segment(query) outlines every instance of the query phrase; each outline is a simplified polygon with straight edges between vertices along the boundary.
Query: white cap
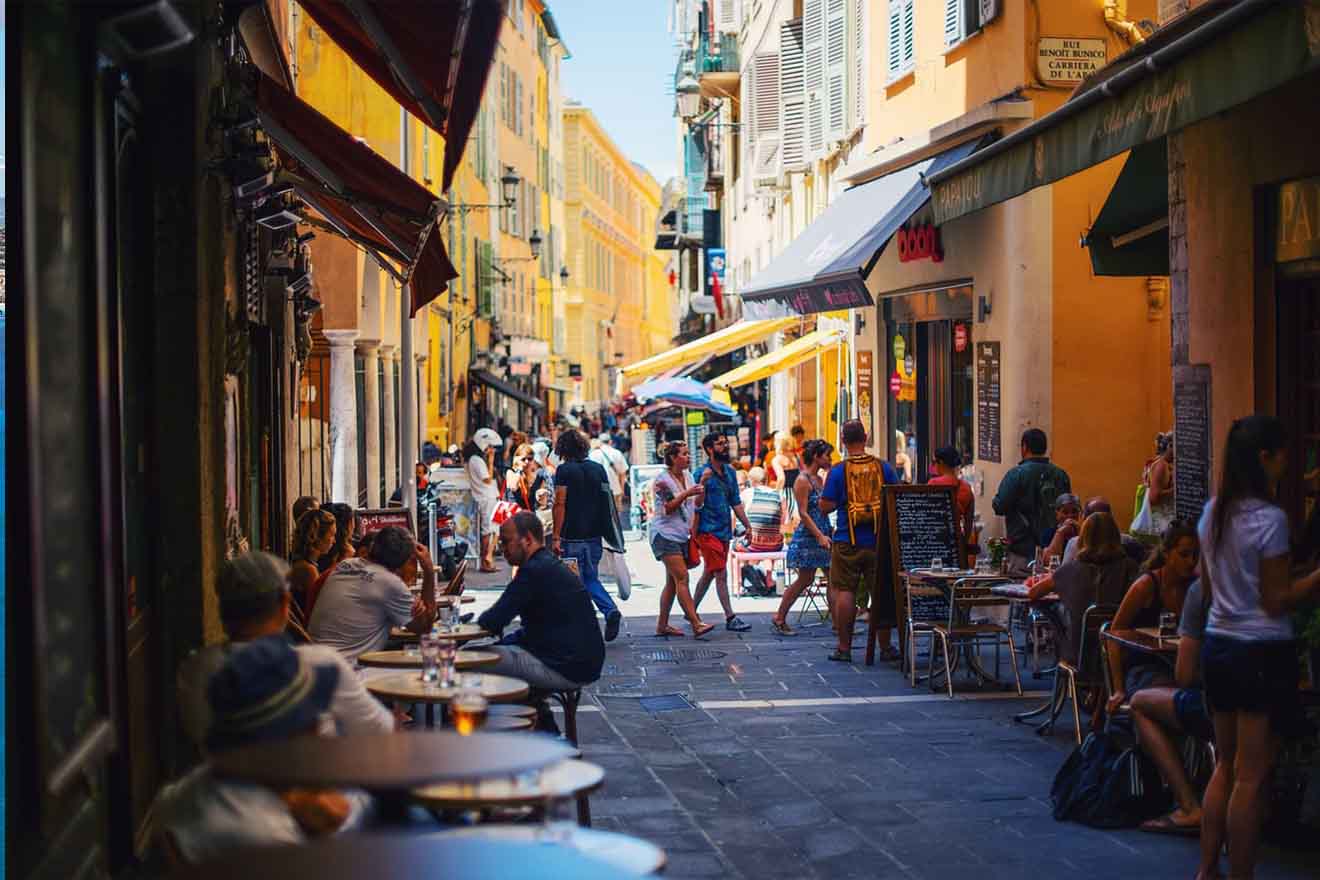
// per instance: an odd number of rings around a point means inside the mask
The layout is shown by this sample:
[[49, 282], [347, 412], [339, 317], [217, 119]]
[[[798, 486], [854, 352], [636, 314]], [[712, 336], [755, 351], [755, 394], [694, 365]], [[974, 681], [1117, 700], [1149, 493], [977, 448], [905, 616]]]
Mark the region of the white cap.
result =
[[473, 441], [478, 448], [484, 452], [488, 449], [493, 447], [497, 448], [503, 446], [503, 441], [497, 432], [489, 428], [481, 428], [476, 431], [473, 436]]
[[609, 432], [602, 432], [598, 437], [599, 441], [603, 444], [612, 444], [612, 438]]

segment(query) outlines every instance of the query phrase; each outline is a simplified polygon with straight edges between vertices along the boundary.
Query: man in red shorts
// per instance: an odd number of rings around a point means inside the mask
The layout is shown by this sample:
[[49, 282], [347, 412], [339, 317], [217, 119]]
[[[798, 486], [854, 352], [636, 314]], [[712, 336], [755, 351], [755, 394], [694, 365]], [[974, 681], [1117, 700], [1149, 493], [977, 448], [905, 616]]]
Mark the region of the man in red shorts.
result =
[[732, 608], [727, 581], [727, 557], [733, 533], [731, 515], [736, 515], [750, 534], [751, 528], [740, 498], [736, 474], [732, 466], [728, 436], [711, 432], [703, 438], [702, 445], [709, 461], [697, 474], [697, 479], [705, 488], [705, 495], [696, 515], [696, 525], [693, 532], [702, 557], [703, 571], [694, 591], [694, 603], [699, 605], [713, 578], [726, 618], [726, 629], [735, 632], [749, 631], [751, 626], [737, 617]]

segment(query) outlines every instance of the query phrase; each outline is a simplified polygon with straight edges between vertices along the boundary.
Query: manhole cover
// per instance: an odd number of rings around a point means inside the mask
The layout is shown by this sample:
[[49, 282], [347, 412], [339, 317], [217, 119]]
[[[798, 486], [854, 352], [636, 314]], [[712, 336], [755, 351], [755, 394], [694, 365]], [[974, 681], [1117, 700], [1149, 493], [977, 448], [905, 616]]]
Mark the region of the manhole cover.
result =
[[661, 648], [653, 651], [638, 653], [638, 659], [645, 663], [678, 663], [719, 659], [726, 657], [726, 652], [708, 648], [680, 649]]
[[676, 711], [694, 708], [684, 695], [676, 693], [655, 696], [641, 697], [638, 704], [649, 713]]

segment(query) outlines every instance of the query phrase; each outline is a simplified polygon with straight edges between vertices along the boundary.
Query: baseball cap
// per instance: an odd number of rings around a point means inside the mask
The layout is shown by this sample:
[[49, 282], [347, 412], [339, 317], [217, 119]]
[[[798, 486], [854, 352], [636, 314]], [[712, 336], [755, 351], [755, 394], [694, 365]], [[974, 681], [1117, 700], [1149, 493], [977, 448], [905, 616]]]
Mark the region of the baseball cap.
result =
[[473, 441], [476, 446], [483, 451], [493, 447], [496, 448], [503, 446], [503, 441], [499, 434], [492, 429], [488, 428], [481, 428], [476, 431], [473, 436]]

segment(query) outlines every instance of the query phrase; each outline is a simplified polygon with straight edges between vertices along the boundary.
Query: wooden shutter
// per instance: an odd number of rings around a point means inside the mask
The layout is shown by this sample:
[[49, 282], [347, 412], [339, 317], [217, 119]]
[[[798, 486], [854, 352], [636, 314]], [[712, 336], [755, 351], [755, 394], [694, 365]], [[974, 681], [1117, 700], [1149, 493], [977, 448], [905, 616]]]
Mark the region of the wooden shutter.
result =
[[826, 140], [830, 142], [841, 140], [847, 133], [845, 129], [847, 118], [847, 61], [848, 57], [847, 36], [847, 0], [827, 0], [826, 12], [825, 45], [826, 67], [825, 71], [827, 120], [825, 128]]
[[806, 104], [804, 84], [802, 19], [792, 19], [781, 24], [780, 31], [781, 153], [782, 166], [786, 170], [795, 170], [804, 166], [806, 158]]
[[851, 14], [849, 20], [851, 30], [850, 39], [851, 56], [850, 63], [851, 82], [850, 95], [851, 118], [848, 128], [852, 130], [864, 124], [866, 120], [868, 71], [866, 60], [866, 0], [851, 0]]
[[803, 61], [808, 160], [818, 158], [824, 154], [826, 121], [825, 78], [825, 0], [804, 0], [802, 23], [803, 41]]
[[944, 42], [946, 46], [951, 46], [961, 41], [964, 36], [964, 0], [945, 0], [944, 21]]

